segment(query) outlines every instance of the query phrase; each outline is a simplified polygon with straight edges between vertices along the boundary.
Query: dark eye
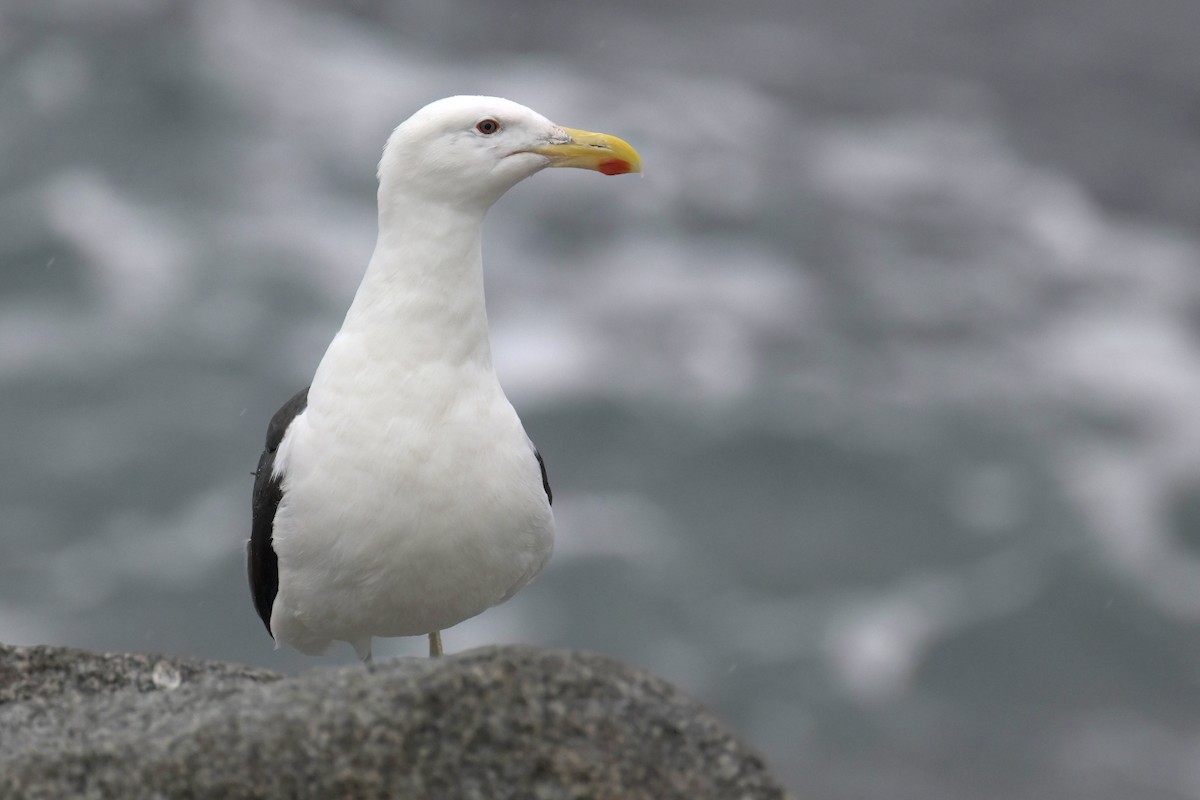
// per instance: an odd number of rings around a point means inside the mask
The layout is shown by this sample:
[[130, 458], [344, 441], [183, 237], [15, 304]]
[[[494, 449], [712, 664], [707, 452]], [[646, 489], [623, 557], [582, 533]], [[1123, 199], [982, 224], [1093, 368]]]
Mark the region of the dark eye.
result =
[[483, 134], [488, 135], [496, 133], [500, 128], [500, 123], [492, 118], [486, 118], [477, 123], [476, 130]]

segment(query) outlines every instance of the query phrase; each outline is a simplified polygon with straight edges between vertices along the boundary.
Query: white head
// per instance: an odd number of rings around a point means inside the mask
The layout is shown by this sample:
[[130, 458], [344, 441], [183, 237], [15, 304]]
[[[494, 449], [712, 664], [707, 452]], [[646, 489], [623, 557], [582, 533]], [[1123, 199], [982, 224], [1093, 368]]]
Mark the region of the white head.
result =
[[427, 201], [452, 203], [484, 210], [513, 185], [548, 166], [582, 167], [612, 174], [640, 171], [640, 157], [630, 145], [615, 137], [561, 127], [525, 106], [501, 98], [477, 96], [455, 96], [430, 103], [396, 128], [388, 140], [379, 167], [380, 199], [402, 196]]

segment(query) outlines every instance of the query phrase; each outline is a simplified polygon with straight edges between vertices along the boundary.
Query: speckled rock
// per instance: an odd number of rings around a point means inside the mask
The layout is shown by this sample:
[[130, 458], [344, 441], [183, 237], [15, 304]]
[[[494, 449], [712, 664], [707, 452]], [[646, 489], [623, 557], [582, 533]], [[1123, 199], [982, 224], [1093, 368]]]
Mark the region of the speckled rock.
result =
[[41, 798], [523, 798], [744, 800], [786, 797], [759, 757], [704, 708], [655, 676], [598, 655], [518, 647], [488, 648], [438, 660], [408, 659], [313, 672], [294, 678], [238, 666], [141, 655], [99, 655], [71, 649], [0, 647], [0, 797]]

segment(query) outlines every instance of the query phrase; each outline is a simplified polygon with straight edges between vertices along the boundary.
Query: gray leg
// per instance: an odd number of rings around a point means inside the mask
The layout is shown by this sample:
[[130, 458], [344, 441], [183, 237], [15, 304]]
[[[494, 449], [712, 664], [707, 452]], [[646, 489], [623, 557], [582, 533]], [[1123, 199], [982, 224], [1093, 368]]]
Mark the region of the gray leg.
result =
[[443, 652], [441, 639], [439, 631], [435, 631], [428, 634], [429, 644], [429, 654], [430, 658], [442, 656]]
[[359, 658], [366, 664], [372, 663], [372, 637], [367, 637], [351, 642]]

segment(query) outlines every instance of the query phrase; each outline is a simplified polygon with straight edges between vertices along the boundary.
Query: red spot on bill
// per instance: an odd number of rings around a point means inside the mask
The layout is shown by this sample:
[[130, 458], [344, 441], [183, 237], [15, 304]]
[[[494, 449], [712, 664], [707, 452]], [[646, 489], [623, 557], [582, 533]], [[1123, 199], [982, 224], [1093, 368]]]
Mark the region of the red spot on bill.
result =
[[626, 161], [619, 159], [609, 159], [602, 162], [597, 166], [597, 170], [606, 175], [616, 175], [629, 173], [631, 170], [631, 165]]

